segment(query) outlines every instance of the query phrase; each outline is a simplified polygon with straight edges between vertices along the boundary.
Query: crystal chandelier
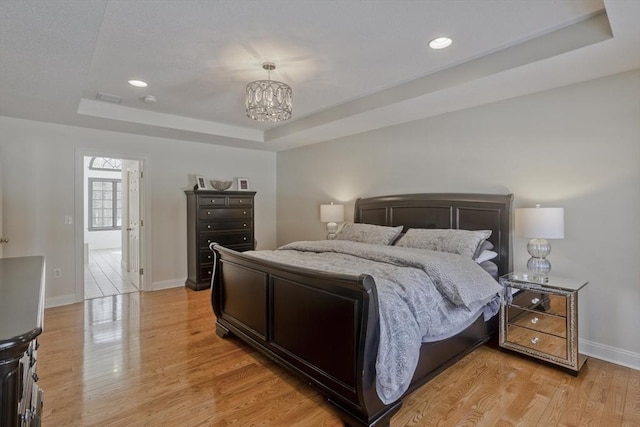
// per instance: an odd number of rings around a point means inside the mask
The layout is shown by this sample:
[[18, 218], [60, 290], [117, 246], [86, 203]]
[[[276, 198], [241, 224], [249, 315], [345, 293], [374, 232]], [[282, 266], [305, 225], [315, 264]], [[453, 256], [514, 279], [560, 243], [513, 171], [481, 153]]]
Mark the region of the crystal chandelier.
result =
[[292, 116], [292, 91], [291, 87], [284, 83], [270, 80], [270, 72], [276, 68], [274, 63], [266, 62], [262, 64], [263, 69], [268, 70], [268, 79], [255, 81], [248, 84], [246, 88], [246, 111], [247, 117], [257, 121], [266, 122], [279, 122], [287, 120]]

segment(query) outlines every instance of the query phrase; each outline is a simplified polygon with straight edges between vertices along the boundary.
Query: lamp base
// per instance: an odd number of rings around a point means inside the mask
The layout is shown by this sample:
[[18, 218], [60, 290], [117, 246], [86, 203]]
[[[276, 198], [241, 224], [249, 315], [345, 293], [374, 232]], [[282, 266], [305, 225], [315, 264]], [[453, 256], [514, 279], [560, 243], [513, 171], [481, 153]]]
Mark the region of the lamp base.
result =
[[335, 239], [337, 232], [338, 226], [336, 222], [328, 222], [327, 225], [327, 240], [331, 240]]
[[531, 239], [527, 245], [528, 252], [531, 256], [527, 263], [527, 267], [528, 271], [535, 275], [546, 277], [551, 270], [551, 263], [545, 258], [551, 253], [551, 247], [549, 243], [546, 239]]
[[545, 258], [541, 258], [531, 257], [527, 263], [527, 267], [528, 271], [535, 275], [547, 276], [551, 270], [551, 265], [549, 261]]

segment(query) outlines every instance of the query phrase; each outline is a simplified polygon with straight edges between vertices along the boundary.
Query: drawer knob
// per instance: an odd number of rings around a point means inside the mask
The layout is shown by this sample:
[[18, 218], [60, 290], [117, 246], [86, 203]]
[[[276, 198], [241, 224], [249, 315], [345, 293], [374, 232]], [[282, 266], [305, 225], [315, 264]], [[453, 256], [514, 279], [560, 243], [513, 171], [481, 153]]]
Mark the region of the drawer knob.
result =
[[211, 229], [211, 225], [207, 225], [207, 228], [210, 229]]
[[531, 319], [531, 323], [533, 324], [537, 324], [539, 322], [539, 318], [535, 317]]
[[207, 243], [211, 243], [211, 240], [209, 239], [208, 238]]
[[207, 211], [207, 215], [210, 215], [211, 213], [211, 211]]
[[243, 211], [243, 214], [245, 215], [248, 213], [245, 211]]
[[208, 255], [207, 258], [210, 259], [213, 257], [210, 255]]
[[215, 199], [211, 199], [211, 203], [215, 203]]
[[245, 223], [243, 223], [243, 227], [247, 227], [247, 224]]
[[537, 337], [535, 337], [531, 339], [531, 343], [535, 345], [536, 344], [539, 342], [539, 338]]
[[241, 200], [239, 200], [239, 203], [243, 203], [243, 201]]
[[533, 298], [531, 301], [532, 304], [536, 304], [540, 302], [540, 299], [538, 298]]
[[247, 239], [247, 237], [244, 237], [243, 240], [246, 241]]
[[209, 274], [211, 274], [211, 271], [206, 272]]

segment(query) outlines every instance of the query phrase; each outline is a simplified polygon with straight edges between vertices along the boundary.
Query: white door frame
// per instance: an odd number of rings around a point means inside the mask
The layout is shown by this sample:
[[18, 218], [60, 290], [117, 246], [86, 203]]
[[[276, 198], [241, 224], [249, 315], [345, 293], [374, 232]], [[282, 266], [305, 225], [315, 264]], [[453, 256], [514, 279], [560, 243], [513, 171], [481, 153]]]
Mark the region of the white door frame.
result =
[[106, 157], [120, 159], [127, 159], [140, 161], [144, 176], [140, 183], [141, 214], [140, 219], [144, 222], [144, 226], [140, 228], [141, 249], [140, 266], [145, 270], [141, 278], [140, 291], [151, 290], [152, 277], [150, 265], [151, 255], [151, 242], [149, 230], [151, 229], [150, 212], [150, 167], [148, 157], [120, 152], [109, 152], [86, 149], [76, 148], [75, 153], [75, 195], [74, 199], [75, 219], [75, 243], [74, 247], [75, 251], [74, 257], [75, 269], [75, 302], [84, 302], [84, 230], [85, 226], [84, 209], [84, 198], [86, 190], [84, 186], [84, 157], [89, 156]]

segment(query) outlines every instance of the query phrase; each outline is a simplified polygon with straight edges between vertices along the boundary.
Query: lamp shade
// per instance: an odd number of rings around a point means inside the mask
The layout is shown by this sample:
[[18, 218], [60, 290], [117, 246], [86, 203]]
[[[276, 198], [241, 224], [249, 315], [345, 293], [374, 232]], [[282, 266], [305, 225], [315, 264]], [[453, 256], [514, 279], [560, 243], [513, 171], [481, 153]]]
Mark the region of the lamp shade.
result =
[[531, 238], [554, 239], [560, 239], [564, 238], [564, 208], [548, 208], [536, 207], [534, 208], [519, 208], [515, 210], [515, 233], [519, 236]]
[[330, 203], [332, 204], [324, 204], [320, 206], [320, 216], [321, 222], [340, 222], [344, 221], [344, 205], [336, 204]]

